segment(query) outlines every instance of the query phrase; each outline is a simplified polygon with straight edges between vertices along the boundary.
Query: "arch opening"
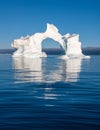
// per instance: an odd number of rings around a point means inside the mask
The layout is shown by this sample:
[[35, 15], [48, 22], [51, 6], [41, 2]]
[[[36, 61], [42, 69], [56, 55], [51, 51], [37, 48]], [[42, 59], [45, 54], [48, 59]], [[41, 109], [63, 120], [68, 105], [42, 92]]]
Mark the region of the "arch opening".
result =
[[44, 52], [48, 55], [59, 55], [62, 54], [60, 55], [64, 54], [64, 51], [60, 45], [60, 43], [59, 42], [54, 40], [50, 38], [47, 38], [43, 40], [42, 43], [42, 52]]
[[56, 41], [50, 38], [47, 38], [43, 40], [42, 43], [42, 47], [43, 49], [48, 48], [61, 48], [59, 42]]

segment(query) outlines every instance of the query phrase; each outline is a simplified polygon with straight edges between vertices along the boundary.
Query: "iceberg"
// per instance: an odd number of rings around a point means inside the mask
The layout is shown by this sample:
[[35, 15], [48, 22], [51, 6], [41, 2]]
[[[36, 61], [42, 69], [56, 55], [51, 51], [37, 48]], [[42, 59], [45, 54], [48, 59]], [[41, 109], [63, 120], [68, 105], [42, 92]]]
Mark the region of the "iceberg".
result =
[[77, 34], [73, 34], [71, 35], [68, 33], [62, 36], [59, 32], [58, 28], [54, 25], [52, 24], [48, 24], [47, 22], [47, 28], [45, 32], [40, 33], [36, 33], [31, 36], [22, 37], [18, 39], [15, 39], [11, 45], [12, 47], [17, 49], [18, 50], [13, 53], [13, 57], [26, 57], [30, 58], [41, 57], [47, 57], [46, 53], [44, 52], [42, 52], [42, 43], [44, 39], [49, 38], [53, 39], [53, 40], [58, 42], [63, 50], [65, 54], [60, 58], [66, 59], [75, 57], [80, 58], [91, 58], [88, 56], [86, 56], [82, 54], [81, 43], [79, 40], [79, 35]]

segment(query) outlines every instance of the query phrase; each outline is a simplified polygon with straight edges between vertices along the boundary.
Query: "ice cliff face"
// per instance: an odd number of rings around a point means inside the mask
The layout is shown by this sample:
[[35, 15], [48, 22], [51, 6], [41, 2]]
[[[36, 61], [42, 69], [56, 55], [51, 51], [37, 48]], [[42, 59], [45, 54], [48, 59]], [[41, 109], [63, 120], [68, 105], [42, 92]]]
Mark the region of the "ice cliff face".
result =
[[33, 57], [31, 58], [38, 57], [46, 57], [46, 56], [45, 52], [42, 52], [42, 41], [47, 38], [50, 38], [58, 42], [63, 50], [64, 50], [65, 54], [63, 57], [63, 58], [76, 57], [80, 57], [82, 58], [87, 57], [82, 54], [81, 46], [81, 42], [79, 42], [79, 35], [77, 34], [72, 34], [74, 35], [67, 34], [63, 36], [59, 33], [57, 28], [52, 24], [47, 24], [47, 28], [45, 32], [41, 33], [36, 33], [31, 36], [22, 37], [18, 39], [15, 39], [12, 44], [11, 46], [18, 49], [14, 52], [13, 57], [30, 57], [28, 58]]
[[79, 35], [78, 34], [74, 34], [70, 35], [71, 34], [67, 34], [62, 37], [64, 41], [66, 50], [66, 55], [71, 58], [75, 58], [73, 57], [78, 58], [89, 58], [89, 56], [86, 56], [82, 54], [81, 43], [79, 40]]

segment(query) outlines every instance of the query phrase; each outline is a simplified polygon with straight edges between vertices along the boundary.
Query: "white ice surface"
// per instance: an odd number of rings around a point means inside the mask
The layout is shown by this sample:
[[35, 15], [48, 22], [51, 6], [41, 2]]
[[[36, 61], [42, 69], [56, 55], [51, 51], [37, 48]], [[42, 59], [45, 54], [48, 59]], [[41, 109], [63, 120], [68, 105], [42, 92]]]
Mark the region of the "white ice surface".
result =
[[25, 57], [30, 58], [41, 57], [45, 57], [47, 56], [45, 52], [42, 52], [42, 41], [47, 38], [49, 38], [53, 39], [53, 40], [58, 42], [65, 53], [66, 54], [61, 57], [62, 59], [75, 58], [91, 58], [88, 56], [86, 56], [82, 54], [81, 43], [79, 40], [79, 35], [77, 34], [72, 34], [72, 35], [68, 33], [63, 36], [60, 34], [57, 28], [57, 27], [52, 24], [48, 24], [47, 22], [47, 28], [45, 32], [41, 33], [36, 33], [31, 36], [22, 37], [18, 39], [15, 39], [11, 45], [12, 47], [17, 48], [17, 51], [14, 52], [13, 57]]

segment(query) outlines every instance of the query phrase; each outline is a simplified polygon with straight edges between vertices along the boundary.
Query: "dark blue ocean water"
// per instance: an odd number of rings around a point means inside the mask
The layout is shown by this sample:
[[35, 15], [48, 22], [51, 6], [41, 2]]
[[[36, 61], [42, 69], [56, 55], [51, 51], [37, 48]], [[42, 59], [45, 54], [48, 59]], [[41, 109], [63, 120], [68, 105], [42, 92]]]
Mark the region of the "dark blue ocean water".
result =
[[58, 58], [59, 56], [54, 55], [50, 55], [46, 58], [31, 59], [19, 58], [14, 58], [10, 55], [0, 55], [0, 130], [100, 130], [100, 56], [91, 56], [91, 59], [83, 60], [79, 59], [63, 60]]

